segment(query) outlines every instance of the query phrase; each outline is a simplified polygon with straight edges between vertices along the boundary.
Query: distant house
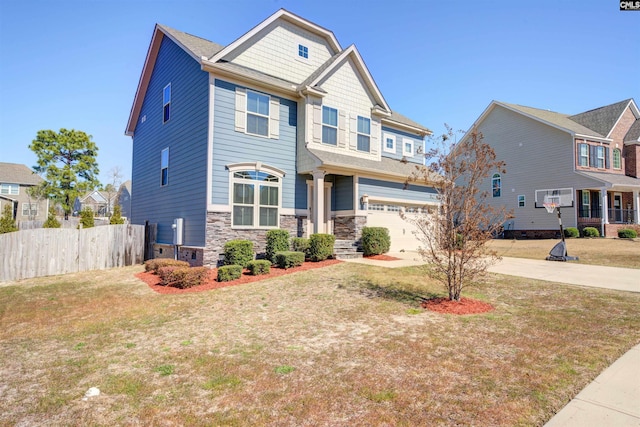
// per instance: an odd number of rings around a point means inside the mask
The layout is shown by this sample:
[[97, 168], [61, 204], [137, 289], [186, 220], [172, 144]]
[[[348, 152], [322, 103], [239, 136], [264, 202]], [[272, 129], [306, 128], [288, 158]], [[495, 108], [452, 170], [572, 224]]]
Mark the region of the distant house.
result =
[[252, 240], [258, 252], [264, 251], [266, 231], [276, 228], [287, 229], [291, 236], [308, 236], [312, 233], [332, 233], [340, 240], [357, 241], [365, 225], [381, 225], [390, 229], [392, 250], [415, 249], [418, 245], [410, 225], [399, 217], [400, 210], [412, 212], [438, 204], [435, 188], [428, 184], [402, 185], [417, 165], [423, 165], [424, 139], [431, 130], [391, 109], [354, 44], [344, 49], [331, 31], [283, 9], [282, 8], [226, 47], [162, 25], [156, 24], [125, 132], [133, 138], [131, 219], [134, 224], [158, 223], [158, 243], [172, 245], [174, 218], [184, 219], [184, 241], [179, 249], [180, 258], [208, 265], [216, 263], [226, 241], [239, 238]]
[[117, 203], [118, 198], [118, 194], [116, 191], [110, 192], [98, 190], [94, 190], [87, 193], [83, 196], [77, 198], [76, 203], [74, 203], [74, 211], [80, 212], [83, 209], [88, 208], [93, 211], [95, 216], [104, 217], [110, 216], [110, 214], [113, 210], [113, 206]]
[[39, 220], [46, 220], [49, 205], [48, 200], [37, 200], [30, 196], [27, 191], [28, 188], [39, 185], [44, 180], [26, 166], [21, 164], [9, 163], [0, 162], [0, 214], [4, 209], [4, 205], [11, 205], [14, 219], [18, 221]]
[[496, 101], [492, 102], [472, 126], [484, 135], [484, 141], [492, 146], [498, 158], [506, 162], [506, 174], [493, 173], [484, 184], [484, 189], [489, 192], [491, 205], [503, 205], [514, 211], [515, 218], [504, 225], [509, 235], [533, 237], [549, 237], [558, 233], [558, 216], [548, 214], [543, 206], [545, 194], [552, 197], [556, 194], [565, 193], [573, 200], [570, 208], [561, 208], [563, 225], [580, 228], [590, 226], [598, 228], [602, 236], [613, 237], [617, 235], [617, 230], [639, 222], [640, 189], [640, 113], [634, 99], [627, 100], [573, 115]]

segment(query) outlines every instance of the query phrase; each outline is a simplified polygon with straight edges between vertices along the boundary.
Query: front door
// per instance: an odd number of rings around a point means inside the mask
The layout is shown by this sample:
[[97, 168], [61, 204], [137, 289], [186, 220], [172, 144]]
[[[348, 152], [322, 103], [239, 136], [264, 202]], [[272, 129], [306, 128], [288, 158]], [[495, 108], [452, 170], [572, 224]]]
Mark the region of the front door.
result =
[[613, 206], [615, 222], [619, 223], [622, 222], [622, 196], [619, 192], [614, 194]]

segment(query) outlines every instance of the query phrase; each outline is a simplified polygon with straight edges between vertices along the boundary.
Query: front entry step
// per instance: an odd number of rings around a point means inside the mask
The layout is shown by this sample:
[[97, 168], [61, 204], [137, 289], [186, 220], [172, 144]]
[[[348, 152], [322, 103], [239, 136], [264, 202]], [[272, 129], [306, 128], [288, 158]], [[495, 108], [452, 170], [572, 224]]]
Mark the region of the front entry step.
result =
[[336, 240], [334, 246], [334, 253], [333, 257], [336, 259], [353, 259], [362, 258], [363, 254], [360, 249], [357, 242], [354, 240]]

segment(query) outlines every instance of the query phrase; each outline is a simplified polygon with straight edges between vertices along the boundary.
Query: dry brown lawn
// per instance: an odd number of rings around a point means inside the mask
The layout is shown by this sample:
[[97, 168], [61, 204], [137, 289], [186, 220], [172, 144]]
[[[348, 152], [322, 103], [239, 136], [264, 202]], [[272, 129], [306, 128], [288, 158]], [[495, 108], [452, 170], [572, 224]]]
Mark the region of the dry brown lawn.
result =
[[[143, 268], [136, 267], [27, 280], [0, 287], [0, 425], [105, 425], [281, 426], [464, 425], [520, 426], [541, 425], [614, 360], [640, 341], [640, 294], [574, 287], [494, 275], [490, 284], [475, 288], [465, 295], [492, 303], [497, 308], [491, 313], [469, 316], [442, 315], [420, 309], [416, 296], [440, 294], [442, 288], [425, 280], [421, 268], [390, 269], [343, 263], [329, 267], [207, 292], [179, 295], [159, 295], [132, 275]], [[101, 395], [82, 400], [89, 387], [99, 387]]]
[[[640, 238], [634, 239], [602, 238], [574, 238], [566, 240], [568, 255], [579, 257], [578, 263], [640, 269]], [[546, 258], [553, 247], [560, 240], [545, 239], [541, 240], [529, 239], [517, 240], [497, 239], [490, 242], [489, 246], [497, 251], [500, 256], [509, 257], [537, 259], [542, 260]]]

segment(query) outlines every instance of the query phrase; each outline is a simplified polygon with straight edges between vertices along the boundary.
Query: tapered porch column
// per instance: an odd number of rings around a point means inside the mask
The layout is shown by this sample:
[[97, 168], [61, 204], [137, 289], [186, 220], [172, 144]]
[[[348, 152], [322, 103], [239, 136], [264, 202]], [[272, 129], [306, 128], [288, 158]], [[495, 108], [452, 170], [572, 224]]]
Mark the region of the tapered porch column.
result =
[[320, 170], [316, 170], [312, 172], [313, 178], [313, 207], [314, 229], [314, 233], [324, 233], [325, 224], [324, 189], [324, 180], [325, 172]]
[[634, 213], [634, 223], [636, 224], [640, 224], [640, 191], [635, 190], [637, 191], [633, 191], [633, 201], [634, 207], [633, 205]]
[[607, 190], [606, 186], [605, 188], [604, 186], [600, 191], [601, 195], [602, 225], [602, 237], [605, 237], [606, 233], [606, 229], [605, 224], [609, 224], [608, 215], [607, 191]]

